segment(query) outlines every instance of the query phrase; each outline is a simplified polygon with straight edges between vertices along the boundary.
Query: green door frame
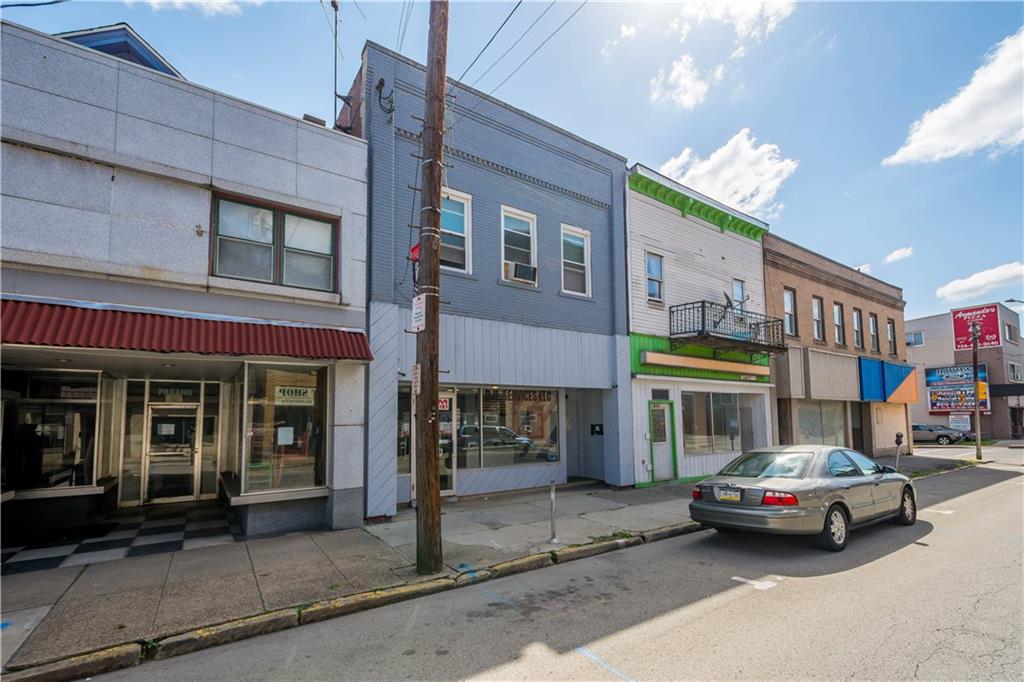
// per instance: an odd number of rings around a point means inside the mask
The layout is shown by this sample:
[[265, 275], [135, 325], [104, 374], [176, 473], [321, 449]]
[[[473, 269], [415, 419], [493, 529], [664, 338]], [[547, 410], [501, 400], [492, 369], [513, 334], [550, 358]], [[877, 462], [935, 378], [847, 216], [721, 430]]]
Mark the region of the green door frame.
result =
[[[669, 427], [671, 431], [671, 447], [673, 467], [673, 474], [672, 479], [678, 479], [679, 477], [676, 434], [674, 401], [670, 400], [649, 400], [648, 405], [648, 433], [651, 434], [653, 430], [652, 410], [656, 404], [667, 405], [669, 413]], [[655, 472], [655, 465], [653, 453], [653, 436], [649, 440], [650, 479], [649, 483], [656, 483]]]

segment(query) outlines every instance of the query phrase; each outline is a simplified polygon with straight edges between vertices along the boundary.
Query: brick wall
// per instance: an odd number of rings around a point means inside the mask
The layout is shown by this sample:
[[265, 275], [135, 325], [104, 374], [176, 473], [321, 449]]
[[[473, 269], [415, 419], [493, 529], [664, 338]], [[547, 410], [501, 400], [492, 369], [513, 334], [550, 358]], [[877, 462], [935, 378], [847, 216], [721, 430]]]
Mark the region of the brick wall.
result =
[[[902, 298], [902, 290], [773, 235], [764, 235], [766, 305], [768, 316], [784, 319], [784, 289], [789, 288], [795, 292], [797, 336], [786, 336], [789, 344], [855, 355], [903, 362], [907, 360], [903, 311], [905, 304]], [[824, 341], [816, 341], [813, 336], [812, 299], [814, 295], [823, 298]], [[835, 340], [833, 317], [833, 303], [842, 303], [845, 328], [845, 345], [838, 345]], [[862, 310], [863, 317], [863, 348], [855, 347], [853, 321], [854, 309]], [[869, 320], [872, 313], [878, 318], [879, 352], [872, 352]], [[895, 322], [895, 355], [890, 354], [885, 328], [889, 318]]]

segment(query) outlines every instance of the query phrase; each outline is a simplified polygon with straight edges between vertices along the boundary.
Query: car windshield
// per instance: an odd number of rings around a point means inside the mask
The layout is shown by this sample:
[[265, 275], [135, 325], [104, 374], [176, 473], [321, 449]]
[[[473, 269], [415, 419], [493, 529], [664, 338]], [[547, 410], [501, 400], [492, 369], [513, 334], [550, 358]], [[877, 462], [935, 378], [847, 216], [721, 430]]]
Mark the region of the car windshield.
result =
[[752, 452], [736, 459], [719, 472], [720, 475], [727, 476], [758, 478], [776, 477], [793, 478], [802, 478], [812, 457], [812, 453], [806, 452]]

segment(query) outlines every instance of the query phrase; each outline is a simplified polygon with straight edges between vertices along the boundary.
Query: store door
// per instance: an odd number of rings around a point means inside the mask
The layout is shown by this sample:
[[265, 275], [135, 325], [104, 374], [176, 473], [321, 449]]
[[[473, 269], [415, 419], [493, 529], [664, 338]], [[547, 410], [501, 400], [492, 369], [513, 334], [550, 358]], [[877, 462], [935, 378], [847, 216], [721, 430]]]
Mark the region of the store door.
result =
[[454, 495], [456, 490], [458, 443], [460, 433], [456, 433], [457, 415], [457, 407], [454, 392], [443, 392], [438, 393], [438, 425], [439, 429], [438, 464], [438, 472], [440, 483], [440, 490], [442, 495]]
[[669, 480], [677, 477], [674, 447], [674, 416], [671, 402], [660, 402], [650, 401], [649, 406], [651, 481]]
[[198, 408], [194, 406], [176, 406], [172, 407], [151, 405], [149, 409], [147, 437], [144, 462], [144, 483], [143, 498], [145, 503], [170, 502], [192, 500], [196, 498], [197, 459], [199, 455], [197, 438]]

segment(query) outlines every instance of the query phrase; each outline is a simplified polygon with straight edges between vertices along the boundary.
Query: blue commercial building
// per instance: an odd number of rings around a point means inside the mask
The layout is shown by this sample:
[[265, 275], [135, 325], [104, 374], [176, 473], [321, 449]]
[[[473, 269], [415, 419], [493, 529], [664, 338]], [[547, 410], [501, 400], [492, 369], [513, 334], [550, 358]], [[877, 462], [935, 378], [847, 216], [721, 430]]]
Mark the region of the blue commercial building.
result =
[[[580, 477], [621, 485], [633, 485], [629, 344], [627, 324], [624, 206], [626, 163], [623, 157], [477, 91], [449, 79], [444, 193], [442, 212], [440, 463], [442, 493], [457, 496], [536, 487]], [[365, 486], [367, 518], [389, 516], [413, 497], [414, 403], [410, 382], [415, 355], [415, 336], [410, 331], [415, 269], [408, 257], [417, 237], [420, 194], [409, 188], [419, 184], [420, 119], [424, 110], [425, 67], [370, 42], [338, 124], [369, 141], [368, 262], [368, 331], [374, 358], [368, 369]]]

